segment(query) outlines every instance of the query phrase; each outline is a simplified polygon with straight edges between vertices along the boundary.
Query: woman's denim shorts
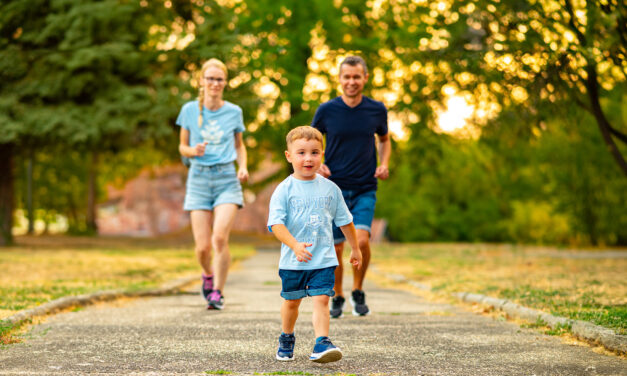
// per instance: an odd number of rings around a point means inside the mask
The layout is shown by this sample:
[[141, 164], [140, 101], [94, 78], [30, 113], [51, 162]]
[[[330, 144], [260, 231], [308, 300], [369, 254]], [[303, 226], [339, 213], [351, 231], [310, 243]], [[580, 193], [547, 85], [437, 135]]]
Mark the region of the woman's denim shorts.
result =
[[327, 267], [327, 268], [307, 270], [295, 270], [279, 269], [279, 275], [282, 281], [282, 287], [281, 296], [287, 300], [297, 300], [309, 296], [326, 295], [334, 297], [335, 293], [333, 289], [335, 281], [335, 277], [334, 272], [337, 266]]
[[217, 206], [223, 204], [235, 204], [242, 208], [243, 204], [243, 195], [241, 186], [236, 173], [235, 166], [233, 162], [229, 163], [206, 166], [194, 164], [189, 168], [186, 186], [186, 194], [184, 202], [184, 210], [212, 210]]

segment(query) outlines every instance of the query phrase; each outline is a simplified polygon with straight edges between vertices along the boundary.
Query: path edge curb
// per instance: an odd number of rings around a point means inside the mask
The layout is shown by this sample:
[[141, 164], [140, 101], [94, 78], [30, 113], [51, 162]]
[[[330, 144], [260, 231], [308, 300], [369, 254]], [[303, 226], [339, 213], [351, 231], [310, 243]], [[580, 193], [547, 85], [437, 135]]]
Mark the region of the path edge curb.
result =
[[[464, 302], [482, 304], [489, 306], [502, 311], [513, 317], [521, 318], [528, 321], [535, 322], [540, 319], [546, 323], [550, 328], [554, 329], [565, 326], [570, 326], [572, 333], [578, 338], [595, 343], [598, 343], [610, 350], [623, 354], [627, 354], [627, 335], [622, 335], [616, 334], [613, 330], [584, 321], [571, 319], [546, 313], [542, 311], [526, 307], [507, 300], [474, 293], [464, 292], [456, 292], [449, 294]], [[370, 267], [374, 271], [395, 282], [408, 284], [423, 291], [430, 292], [434, 292], [430, 286], [419, 282], [408, 279], [404, 276], [399, 274], [391, 274], [383, 272], [374, 265]]]
[[166, 282], [159, 287], [151, 289], [135, 291], [117, 290], [98, 291], [93, 293], [88, 294], [62, 297], [48, 302], [33, 308], [20, 311], [6, 318], [0, 320], [15, 325], [39, 316], [43, 316], [55, 313], [68, 308], [87, 306], [99, 302], [111, 301], [122, 298], [130, 298], [171, 295], [177, 293], [185, 286], [193, 282], [198, 280], [198, 276], [189, 276], [180, 278]]

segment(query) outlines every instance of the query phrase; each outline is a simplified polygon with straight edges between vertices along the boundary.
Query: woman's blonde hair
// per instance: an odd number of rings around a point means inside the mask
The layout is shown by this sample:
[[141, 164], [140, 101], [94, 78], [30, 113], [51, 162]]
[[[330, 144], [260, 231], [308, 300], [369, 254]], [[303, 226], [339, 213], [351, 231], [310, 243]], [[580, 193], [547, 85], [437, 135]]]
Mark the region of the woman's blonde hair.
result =
[[[204, 73], [209, 67], [215, 67], [222, 70], [225, 74], [225, 78], [228, 78], [228, 73], [226, 65], [221, 61], [215, 58], [211, 58], [203, 64], [200, 73], [201, 77], [200, 78], [202, 81]], [[204, 94], [204, 89], [203, 85], [199, 85], [199, 95], [198, 99], [199, 109], [198, 126], [201, 127], [203, 122], [203, 118], [202, 116], [203, 112]]]

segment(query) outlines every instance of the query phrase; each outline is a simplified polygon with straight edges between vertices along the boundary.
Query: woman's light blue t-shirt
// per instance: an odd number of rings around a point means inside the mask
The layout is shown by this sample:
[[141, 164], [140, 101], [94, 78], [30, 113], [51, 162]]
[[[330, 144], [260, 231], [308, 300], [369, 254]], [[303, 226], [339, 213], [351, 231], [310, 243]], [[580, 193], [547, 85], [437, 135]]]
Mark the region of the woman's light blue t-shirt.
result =
[[205, 152], [203, 156], [191, 158], [191, 163], [207, 166], [219, 164], [228, 163], [235, 161], [237, 156], [235, 146], [234, 134], [244, 132], [243, 114], [240, 107], [230, 102], [225, 101], [223, 106], [216, 111], [211, 111], [203, 106], [203, 122], [201, 127], [198, 126], [198, 119], [199, 113], [198, 100], [186, 103], [182, 108], [176, 121], [176, 124], [186, 129], [190, 132], [190, 136], [189, 145], [193, 147], [197, 144], [207, 141]]
[[312, 255], [312, 259], [308, 262], [299, 262], [294, 252], [283, 243], [281, 247], [279, 269], [296, 270], [304, 270], [319, 269], [338, 265], [332, 231], [332, 220], [338, 227], [350, 224], [353, 219], [342, 196], [341, 191], [336, 184], [317, 174], [315, 179], [307, 181], [296, 179], [291, 175], [277, 186], [270, 200], [268, 227], [271, 232], [271, 226], [278, 224], [284, 224], [298, 242], [312, 243], [311, 247], [306, 248]]

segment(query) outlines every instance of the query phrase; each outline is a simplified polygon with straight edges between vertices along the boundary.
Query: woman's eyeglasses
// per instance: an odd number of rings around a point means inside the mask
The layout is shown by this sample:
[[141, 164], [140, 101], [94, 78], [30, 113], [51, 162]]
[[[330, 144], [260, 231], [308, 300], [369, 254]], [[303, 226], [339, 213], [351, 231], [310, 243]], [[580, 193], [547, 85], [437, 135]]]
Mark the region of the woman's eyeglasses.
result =
[[204, 77], [205, 81], [211, 84], [214, 83], [221, 84], [225, 82], [225, 80], [224, 78], [216, 77]]

